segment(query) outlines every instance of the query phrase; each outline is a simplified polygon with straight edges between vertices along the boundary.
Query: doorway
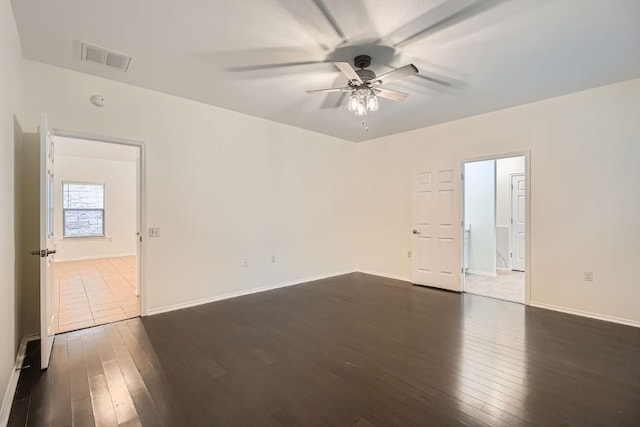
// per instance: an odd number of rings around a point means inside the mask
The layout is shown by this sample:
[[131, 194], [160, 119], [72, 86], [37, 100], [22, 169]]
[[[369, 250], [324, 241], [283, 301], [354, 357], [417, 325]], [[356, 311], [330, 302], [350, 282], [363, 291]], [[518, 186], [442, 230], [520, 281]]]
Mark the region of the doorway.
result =
[[140, 316], [140, 248], [141, 146], [85, 139], [54, 134], [54, 227], [55, 249], [53, 283], [53, 328], [56, 334]]
[[515, 156], [487, 158], [479, 160], [465, 161], [462, 166], [463, 174], [463, 232], [462, 258], [463, 284], [464, 292], [520, 303], [526, 303], [526, 220], [527, 216], [526, 195], [526, 158], [523, 154]]

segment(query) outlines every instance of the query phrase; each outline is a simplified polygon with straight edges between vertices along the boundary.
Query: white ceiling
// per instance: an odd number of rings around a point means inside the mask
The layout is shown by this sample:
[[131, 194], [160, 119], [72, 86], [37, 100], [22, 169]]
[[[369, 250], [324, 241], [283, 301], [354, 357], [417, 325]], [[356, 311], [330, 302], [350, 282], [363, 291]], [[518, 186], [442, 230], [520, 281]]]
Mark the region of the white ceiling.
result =
[[136, 162], [140, 150], [136, 147], [119, 144], [99, 142], [88, 140], [79, 139], [55, 136], [54, 138], [56, 155], [77, 157], [97, 159], [121, 161], [126, 162]]
[[[640, 76], [640, 1], [634, 0], [269, 0], [251, 1], [245, 0], [12, 0], [26, 58], [203, 102], [357, 142], [569, 93]], [[449, 83], [446, 87], [415, 76], [384, 86], [412, 94], [404, 103], [382, 100], [380, 111], [369, 115], [369, 130], [365, 133], [359, 119], [341, 108], [326, 108], [335, 105], [340, 95], [306, 95], [305, 90], [345, 85], [346, 81], [328, 60], [351, 60], [357, 53], [373, 56], [372, 69], [379, 74], [390, 70], [383, 63], [398, 67], [411, 62], [419, 68], [421, 75], [439, 78]], [[82, 40], [134, 56], [127, 73], [79, 61], [78, 41]], [[259, 67], [267, 64], [299, 63], [284, 67]], [[421, 34], [405, 43], [395, 44], [417, 33]]]

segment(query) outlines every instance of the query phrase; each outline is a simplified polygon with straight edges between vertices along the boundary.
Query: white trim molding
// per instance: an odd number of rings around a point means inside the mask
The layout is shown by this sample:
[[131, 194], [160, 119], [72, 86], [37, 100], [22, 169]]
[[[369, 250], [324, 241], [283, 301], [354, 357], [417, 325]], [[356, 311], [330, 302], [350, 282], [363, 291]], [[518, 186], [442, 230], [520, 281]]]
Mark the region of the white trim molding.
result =
[[529, 306], [549, 310], [595, 319], [635, 327], [640, 327], [640, 321], [631, 320], [612, 316], [599, 314], [585, 311], [547, 304], [535, 302], [531, 302]]
[[118, 254], [95, 256], [79, 257], [59, 259], [54, 260], [54, 263], [61, 263], [66, 262], [79, 261], [97, 259], [97, 260], [101, 259], [114, 258], [123, 257], [136, 256], [136, 253], [121, 253], [123, 254]]
[[15, 394], [21, 371], [22, 364], [25, 357], [27, 344], [28, 342], [39, 338], [38, 334], [23, 336], [16, 358], [15, 364], [8, 383], [0, 409], [0, 426], [7, 426]]
[[497, 277], [497, 273], [493, 273], [478, 271], [469, 269], [465, 269], [465, 274], [472, 274], [484, 276], [489, 277]]
[[357, 269], [357, 273], [358, 272], [371, 275], [383, 277], [396, 280], [404, 281], [410, 283], [412, 283], [411, 279], [408, 277], [389, 274], [370, 270], [362, 269]]
[[354, 269], [342, 271], [291, 281], [239, 291], [223, 294], [188, 302], [157, 308], [147, 310], [145, 315], [153, 315], [182, 309], [196, 306], [218, 301], [253, 294], [306, 283], [328, 278], [339, 276], [356, 272], [357, 271]]

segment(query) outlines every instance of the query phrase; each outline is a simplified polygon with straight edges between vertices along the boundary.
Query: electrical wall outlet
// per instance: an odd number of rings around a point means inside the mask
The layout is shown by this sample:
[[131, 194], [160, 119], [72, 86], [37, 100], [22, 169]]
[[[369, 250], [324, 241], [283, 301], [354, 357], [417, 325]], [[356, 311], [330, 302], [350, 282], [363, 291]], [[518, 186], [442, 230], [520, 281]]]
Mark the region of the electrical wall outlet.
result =
[[410, 250], [408, 251], [407, 252], [407, 258], [411, 258], [412, 256], [412, 251]]
[[149, 227], [149, 237], [160, 237], [160, 228], [156, 227]]
[[276, 263], [276, 255], [272, 255], [271, 257], [271, 261], [272, 263]]
[[593, 272], [587, 271], [585, 272], [584, 273], [584, 281], [586, 281], [593, 282], [594, 280]]
[[244, 259], [243, 264], [244, 267], [248, 267], [248, 259]]

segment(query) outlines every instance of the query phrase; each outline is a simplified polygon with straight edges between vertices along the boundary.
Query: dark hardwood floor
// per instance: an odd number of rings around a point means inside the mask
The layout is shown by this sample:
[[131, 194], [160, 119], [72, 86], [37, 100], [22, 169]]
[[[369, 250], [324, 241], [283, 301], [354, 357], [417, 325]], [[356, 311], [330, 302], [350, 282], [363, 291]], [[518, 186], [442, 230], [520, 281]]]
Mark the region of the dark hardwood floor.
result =
[[57, 336], [49, 370], [40, 372], [38, 342], [29, 343], [27, 365], [21, 376], [8, 425], [49, 425], [242, 426], [316, 426], [509, 425], [640, 426], [640, 329], [573, 316], [478, 296], [459, 294], [412, 286], [403, 282], [357, 273], [139, 319], [134, 319]]

